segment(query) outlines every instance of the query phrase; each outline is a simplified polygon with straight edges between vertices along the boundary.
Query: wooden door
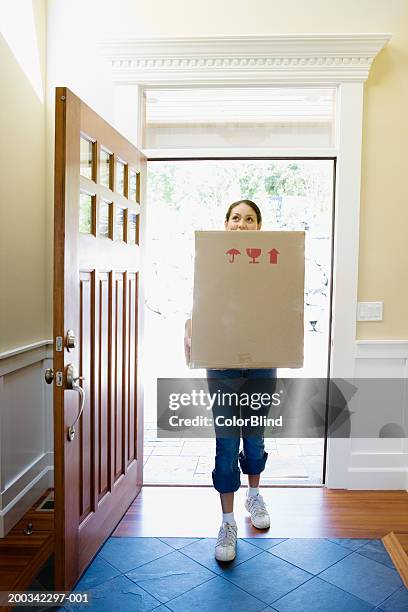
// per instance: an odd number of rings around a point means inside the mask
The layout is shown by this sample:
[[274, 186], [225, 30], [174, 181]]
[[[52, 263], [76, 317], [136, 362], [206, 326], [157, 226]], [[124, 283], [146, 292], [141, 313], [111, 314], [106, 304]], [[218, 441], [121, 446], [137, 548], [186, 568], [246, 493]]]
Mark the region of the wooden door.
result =
[[[139, 241], [140, 197], [143, 190], [146, 164], [143, 155], [129, 142], [67, 88], [56, 88], [56, 103], [54, 246], [54, 403], [55, 493], [55, 589], [69, 590], [73, 586], [99, 548], [110, 534], [140, 490], [142, 481], [142, 413], [138, 355], [139, 333]], [[84, 398], [83, 411], [76, 425], [73, 440], [69, 439], [68, 431], [78, 416], [82, 394]], [[73, 332], [74, 340], [69, 339], [69, 330]]]

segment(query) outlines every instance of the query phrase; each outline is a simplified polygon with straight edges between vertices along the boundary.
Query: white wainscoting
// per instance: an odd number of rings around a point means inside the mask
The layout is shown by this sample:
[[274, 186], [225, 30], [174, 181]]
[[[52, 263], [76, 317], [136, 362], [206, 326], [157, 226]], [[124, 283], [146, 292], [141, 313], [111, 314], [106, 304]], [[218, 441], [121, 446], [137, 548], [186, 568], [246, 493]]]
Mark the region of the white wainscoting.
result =
[[45, 383], [44, 370], [52, 365], [52, 341], [46, 340], [0, 354], [0, 534], [3, 538], [48, 487], [53, 486], [53, 439], [52, 386]]
[[[369, 439], [353, 438], [350, 442], [350, 451], [346, 481], [347, 489], [401, 489], [408, 490], [408, 442], [406, 434], [405, 438], [387, 439]], [[356, 341], [355, 368], [355, 378], [393, 378], [402, 379], [405, 398], [399, 416], [400, 421], [406, 433], [408, 429], [408, 341], [371, 341]], [[390, 419], [389, 413], [394, 408], [384, 406], [384, 426]]]
[[[44, 378], [45, 369], [52, 366], [52, 341], [43, 341], [0, 355], [0, 537], [4, 537], [45, 490], [53, 484], [53, 438], [52, 385], [46, 385]], [[344, 467], [344, 489], [408, 489], [408, 443], [406, 439], [351, 439], [343, 447], [341, 461]], [[355, 356], [355, 378], [402, 378], [408, 388], [408, 341], [357, 341]], [[405, 431], [408, 431], [408, 407], [404, 416]]]

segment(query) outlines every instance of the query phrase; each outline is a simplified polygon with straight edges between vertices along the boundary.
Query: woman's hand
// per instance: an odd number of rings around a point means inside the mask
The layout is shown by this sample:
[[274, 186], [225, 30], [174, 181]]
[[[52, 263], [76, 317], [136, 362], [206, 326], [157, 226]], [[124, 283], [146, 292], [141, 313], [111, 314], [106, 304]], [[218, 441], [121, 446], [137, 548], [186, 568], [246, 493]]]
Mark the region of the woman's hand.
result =
[[189, 367], [190, 364], [191, 346], [192, 325], [192, 321], [191, 318], [186, 320], [185, 325], [184, 343], [184, 347], [186, 363]]

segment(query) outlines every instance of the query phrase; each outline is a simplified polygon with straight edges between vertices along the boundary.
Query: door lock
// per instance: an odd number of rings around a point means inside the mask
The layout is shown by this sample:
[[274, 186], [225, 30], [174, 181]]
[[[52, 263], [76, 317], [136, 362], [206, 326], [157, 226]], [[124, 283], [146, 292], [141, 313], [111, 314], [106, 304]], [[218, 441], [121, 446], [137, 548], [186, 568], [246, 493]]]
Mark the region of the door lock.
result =
[[68, 353], [76, 348], [76, 339], [74, 331], [70, 328], [67, 332], [65, 342]]
[[63, 375], [62, 371], [58, 371], [58, 369], [55, 373], [52, 368], [48, 368], [45, 370], [44, 377], [47, 384], [51, 384], [54, 380], [55, 378], [55, 383], [57, 387], [62, 387], [63, 383]]

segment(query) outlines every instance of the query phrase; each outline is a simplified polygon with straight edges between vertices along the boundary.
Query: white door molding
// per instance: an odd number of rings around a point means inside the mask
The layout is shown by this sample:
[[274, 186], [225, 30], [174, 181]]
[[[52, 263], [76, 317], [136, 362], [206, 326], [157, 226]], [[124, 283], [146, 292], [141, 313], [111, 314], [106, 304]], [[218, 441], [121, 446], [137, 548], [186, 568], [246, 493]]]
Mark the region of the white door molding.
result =
[[329, 84], [354, 81], [362, 82], [367, 79], [373, 59], [391, 37], [389, 33], [361, 34], [330, 34], [280, 35], [253, 37], [226, 37], [113, 39], [99, 44], [102, 54], [110, 63], [114, 82], [118, 83], [160, 87], [174, 85], [202, 85], [221, 84], [225, 85], [306, 84]]
[[[355, 376], [356, 318], [358, 271], [362, 129], [363, 121], [363, 86], [375, 57], [391, 38], [389, 33], [372, 34], [331, 34], [283, 35], [260, 37], [179, 38], [119, 39], [106, 41], [100, 44], [101, 53], [110, 63], [113, 81], [117, 86], [115, 121], [122, 126], [129, 113], [139, 117], [125, 135], [140, 147], [143, 140], [142, 120], [143, 114], [142, 93], [144, 88], [219, 86], [226, 87], [282, 86], [293, 87], [311, 86], [337, 88], [336, 115], [336, 183], [331, 376], [335, 378]], [[355, 485], [351, 476], [352, 454], [351, 440], [328, 440], [326, 483], [331, 488], [351, 488]], [[374, 477], [367, 481], [367, 488], [373, 487]], [[320, 150], [316, 147], [314, 154], [319, 157]], [[194, 151], [190, 151], [191, 158], [197, 156]]]

